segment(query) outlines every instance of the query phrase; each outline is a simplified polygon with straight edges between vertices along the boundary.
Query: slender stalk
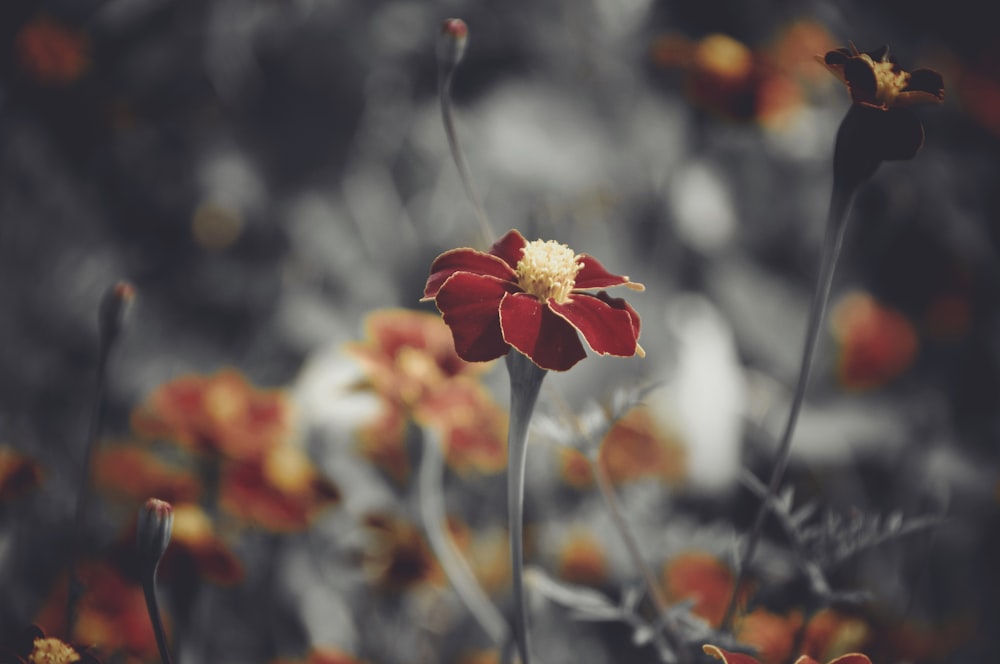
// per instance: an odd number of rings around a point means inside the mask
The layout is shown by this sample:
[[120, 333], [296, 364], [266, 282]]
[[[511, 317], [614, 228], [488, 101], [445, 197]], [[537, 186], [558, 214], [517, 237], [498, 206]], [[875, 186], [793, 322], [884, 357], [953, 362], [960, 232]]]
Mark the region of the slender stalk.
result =
[[73, 522], [71, 526], [70, 555], [67, 567], [68, 588], [65, 621], [67, 639], [72, 636], [75, 625], [76, 609], [84, 589], [77, 572], [77, 562], [79, 558], [89, 498], [90, 472], [93, 454], [103, 426], [104, 401], [110, 357], [124, 324], [127, 311], [135, 296], [135, 288], [127, 281], [118, 281], [104, 292], [98, 308], [99, 340], [99, 353], [96, 378], [84, 448], [81, 472], [77, 488]]
[[162, 664], [171, 664], [171, 659], [164, 629], [162, 623], [156, 594], [155, 583], [156, 568], [154, 567], [150, 572], [144, 575], [142, 584], [147, 608], [155, 636], [161, 659]]
[[804, 399], [811, 371], [812, 360], [816, 349], [821, 326], [828, 301], [836, 265], [841, 248], [847, 220], [857, 188], [835, 177], [828, 215], [819, 273], [810, 308], [806, 333], [798, 378], [789, 413], [779, 444], [766, 495], [761, 503], [748, 536], [747, 543], [739, 563], [737, 577], [722, 625], [723, 629], [729, 626], [737, 608], [739, 591], [757, 548], [772, 499], [777, 493], [789, 461], [792, 439]]
[[508, 629], [503, 617], [480, 587], [466, 560], [447, 533], [445, 527], [446, 519], [441, 488], [443, 480], [443, 457], [436, 440], [428, 440], [426, 434], [419, 472], [419, 498], [421, 515], [430, 545], [441, 564], [456, 593], [483, 629], [500, 649], [508, 639]]
[[102, 427], [104, 398], [111, 343], [102, 341], [99, 354], [97, 375], [94, 389], [81, 469], [77, 489], [70, 547], [70, 557], [68, 567], [68, 592], [66, 612], [66, 634], [69, 639], [74, 631], [77, 605], [84, 592], [84, 588], [78, 576], [77, 567], [82, 541], [82, 536], [89, 500], [90, 469], [94, 449]]
[[511, 389], [510, 414], [508, 437], [508, 494], [507, 498], [512, 570], [512, 579], [514, 606], [514, 619], [513, 632], [522, 664], [530, 664], [526, 601], [524, 593], [523, 568], [523, 515], [526, 466], [527, 438], [528, 428], [546, 371], [512, 347], [506, 357]]
[[[631, 559], [642, 579], [657, 611], [657, 619], [662, 618], [669, 608], [667, 600], [653, 572], [642, 555], [635, 537], [622, 511], [613, 486], [598, 453], [586, 457], [594, 474], [599, 491], [612, 516], [612, 521], [624, 543]], [[654, 638], [665, 638], [669, 649], [676, 652], [677, 646], [668, 630], [657, 630]]]
[[443, 58], [439, 63], [438, 86], [442, 121], [448, 141], [452, 157], [457, 167], [464, 191], [472, 204], [483, 236], [487, 244], [493, 243], [494, 235], [483, 204], [482, 199], [475, 185], [458, 139], [453, 117], [451, 89], [454, 72], [458, 63], [458, 59], [447, 63]]

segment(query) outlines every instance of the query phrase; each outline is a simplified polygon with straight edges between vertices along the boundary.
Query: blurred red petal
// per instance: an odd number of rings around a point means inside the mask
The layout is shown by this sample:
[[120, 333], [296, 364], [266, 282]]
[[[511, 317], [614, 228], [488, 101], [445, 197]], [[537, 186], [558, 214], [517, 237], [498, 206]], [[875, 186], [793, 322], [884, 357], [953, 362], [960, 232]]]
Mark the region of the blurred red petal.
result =
[[707, 654], [722, 661], [726, 664], [760, 664], [760, 662], [751, 656], [741, 653], [737, 653], [724, 650], [713, 645], [707, 644], [703, 646], [703, 651]]

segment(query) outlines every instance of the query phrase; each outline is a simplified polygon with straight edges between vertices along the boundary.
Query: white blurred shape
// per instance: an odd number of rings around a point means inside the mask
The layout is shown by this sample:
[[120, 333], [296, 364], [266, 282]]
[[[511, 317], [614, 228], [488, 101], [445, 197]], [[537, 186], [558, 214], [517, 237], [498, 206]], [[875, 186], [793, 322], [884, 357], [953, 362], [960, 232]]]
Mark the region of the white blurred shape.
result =
[[670, 184], [668, 204], [675, 219], [678, 234], [690, 246], [701, 253], [711, 253], [724, 247], [733, 235], [736, 224], [735, 214], [729, 192], [719, 176], [718, 169], [707, 164], [695, 162], [677, 173]]
[[670, 426], [679, 433], [687, 449], [688, 476], [691, 487], [697, 490], [718, 491], [731, 485], [740, 470], [740, 449], [745, 398], [744, 378], [729, 324], [710, 301], [700, 295], [684, 294], [673, 298], [666, 313], [666, 323], [676, 340], [678, 357], [674, 375], [665, 389], [655, 391], [648, 396], [654, 412], [662, 414]]
[[607, 155], [614, 153], [612, 145], [601, 138], [607, 135], [606, 129], [576, 101], [545, 87], [520, 84], [501, 86], [480, 104], [479, 136], [468, 142], [471, 161], [489, 164], [482, 172], [496, 172], [509, 178], [526, 183], [532, 190], [544, 190], [550, 195], [574, 192], [602, 181], [605, 177]]

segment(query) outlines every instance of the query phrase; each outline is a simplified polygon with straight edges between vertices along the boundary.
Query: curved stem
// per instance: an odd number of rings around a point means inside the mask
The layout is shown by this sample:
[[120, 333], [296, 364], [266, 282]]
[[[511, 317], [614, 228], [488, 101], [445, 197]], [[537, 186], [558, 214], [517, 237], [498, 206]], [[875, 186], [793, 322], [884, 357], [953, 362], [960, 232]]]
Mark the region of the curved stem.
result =
[[474, 184], [466, 161], [458, 140], [453, 118], [451, 95], [451, 84], [455, 67], [443, 68], [439, 73], [439, 94], [442, 119], [452, 156], [458, 170], [462, 184], [466, 194], [473, 206], [482, 233], [487, 245], [493, 243], [494, 235], [483, 205], [482, 200]]
[[143, 583], [143, 589], [148, 612], [161, 658], [162, 664], [171, 664], [171, 659], [165, 633], [159, 611], [155, 587], [156, 566], [153, 569], [144, 574]]
[[[669, 608], [668, 602], [655, 575], [643, 557], [637, 541], [620, 507], [614, 487], [600, 458], [599, 451], [586, 457], [595, 477], [598, 488], [609, 510], [614, 524], [627, 548], [629, 555], [641, 576], [657, 612], [657, 620], [661, 619]], [[668, 630], [662, 629], [654, 633], [654, 639], [665, 639], [668, 649], [675, 651], [677, 645]]]
[[90, 471], [93, 455], [102, 427], [104, 399], [108, 366], [112, 344], [110, 340], [102, 339], [99, 354], [97, 374], [85, 443], [80, 477], [77, 489], [70, 547], [70, 556], [68, 570], [68, 588], [66, 614], [66, 638], [71, 638], [75, 624], [77, 604], [84, 593], [84, 589], [77, 572], [77, 562], [79, 558], [86, 513], [89, 502]]
[[792, 439], [804, 399], [811, 371], [812, 359], [816, 349], [820, 330], [831, 289], [834, 272], [841, 248], [847, 220], [857, 187], [844, 185], [842, 180], [835, 178], [828, 215], [819, 273], [810, 308], [804, 345], [798, 378], [789, 413], [779, 444], [766, 495], [759, 507], [748, 536], [748, 540], [738, 566], [738, 574], [721, 628], [728, 627], [736, 611], [740, 589], [755, 553], [772, 499], [776, 495], [789, 461]]
[[527, 619], [527, 610], [524, 593], [523, 572], [523, 512], [528, 428], [544, 376], [546, 372], [521, 353], [512, 348], [506, 357], [511, 389], [510, 416], [508, 435], [508, 470], [507, 499], [512, 569], [512, 579], [514, 606], [514, 635], [522, 664], [530, 664]]
[[428, 440], [425, 432], [423, 449], [419, 472], [419, 498], [421, 515], [431, 548], [439, 560], [456, 593], [498, 648], [502, 648], [508, 637], [508, 629], [502, 616], [482, 590], [467, 563], [446, 531], [446, 519], [441, 488], [443, 480], [443, 457], [436, 440]]

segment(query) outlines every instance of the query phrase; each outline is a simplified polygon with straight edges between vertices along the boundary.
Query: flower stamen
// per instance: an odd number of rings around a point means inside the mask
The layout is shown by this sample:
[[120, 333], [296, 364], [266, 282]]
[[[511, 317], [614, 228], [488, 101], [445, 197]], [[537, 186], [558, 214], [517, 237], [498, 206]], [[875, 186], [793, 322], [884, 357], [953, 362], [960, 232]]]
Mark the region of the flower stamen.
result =
[[576, 277], [583, 268], [583, 264], [573, 250], [566, 245], [551, 241], [536, 240], [526, 244], [523, 250], [523, 254], [516, 267], [518, 285], [528, 293], [537, 297], [544, 302], [551, 298], [560, 303], [565, 302], [574, 288]]

